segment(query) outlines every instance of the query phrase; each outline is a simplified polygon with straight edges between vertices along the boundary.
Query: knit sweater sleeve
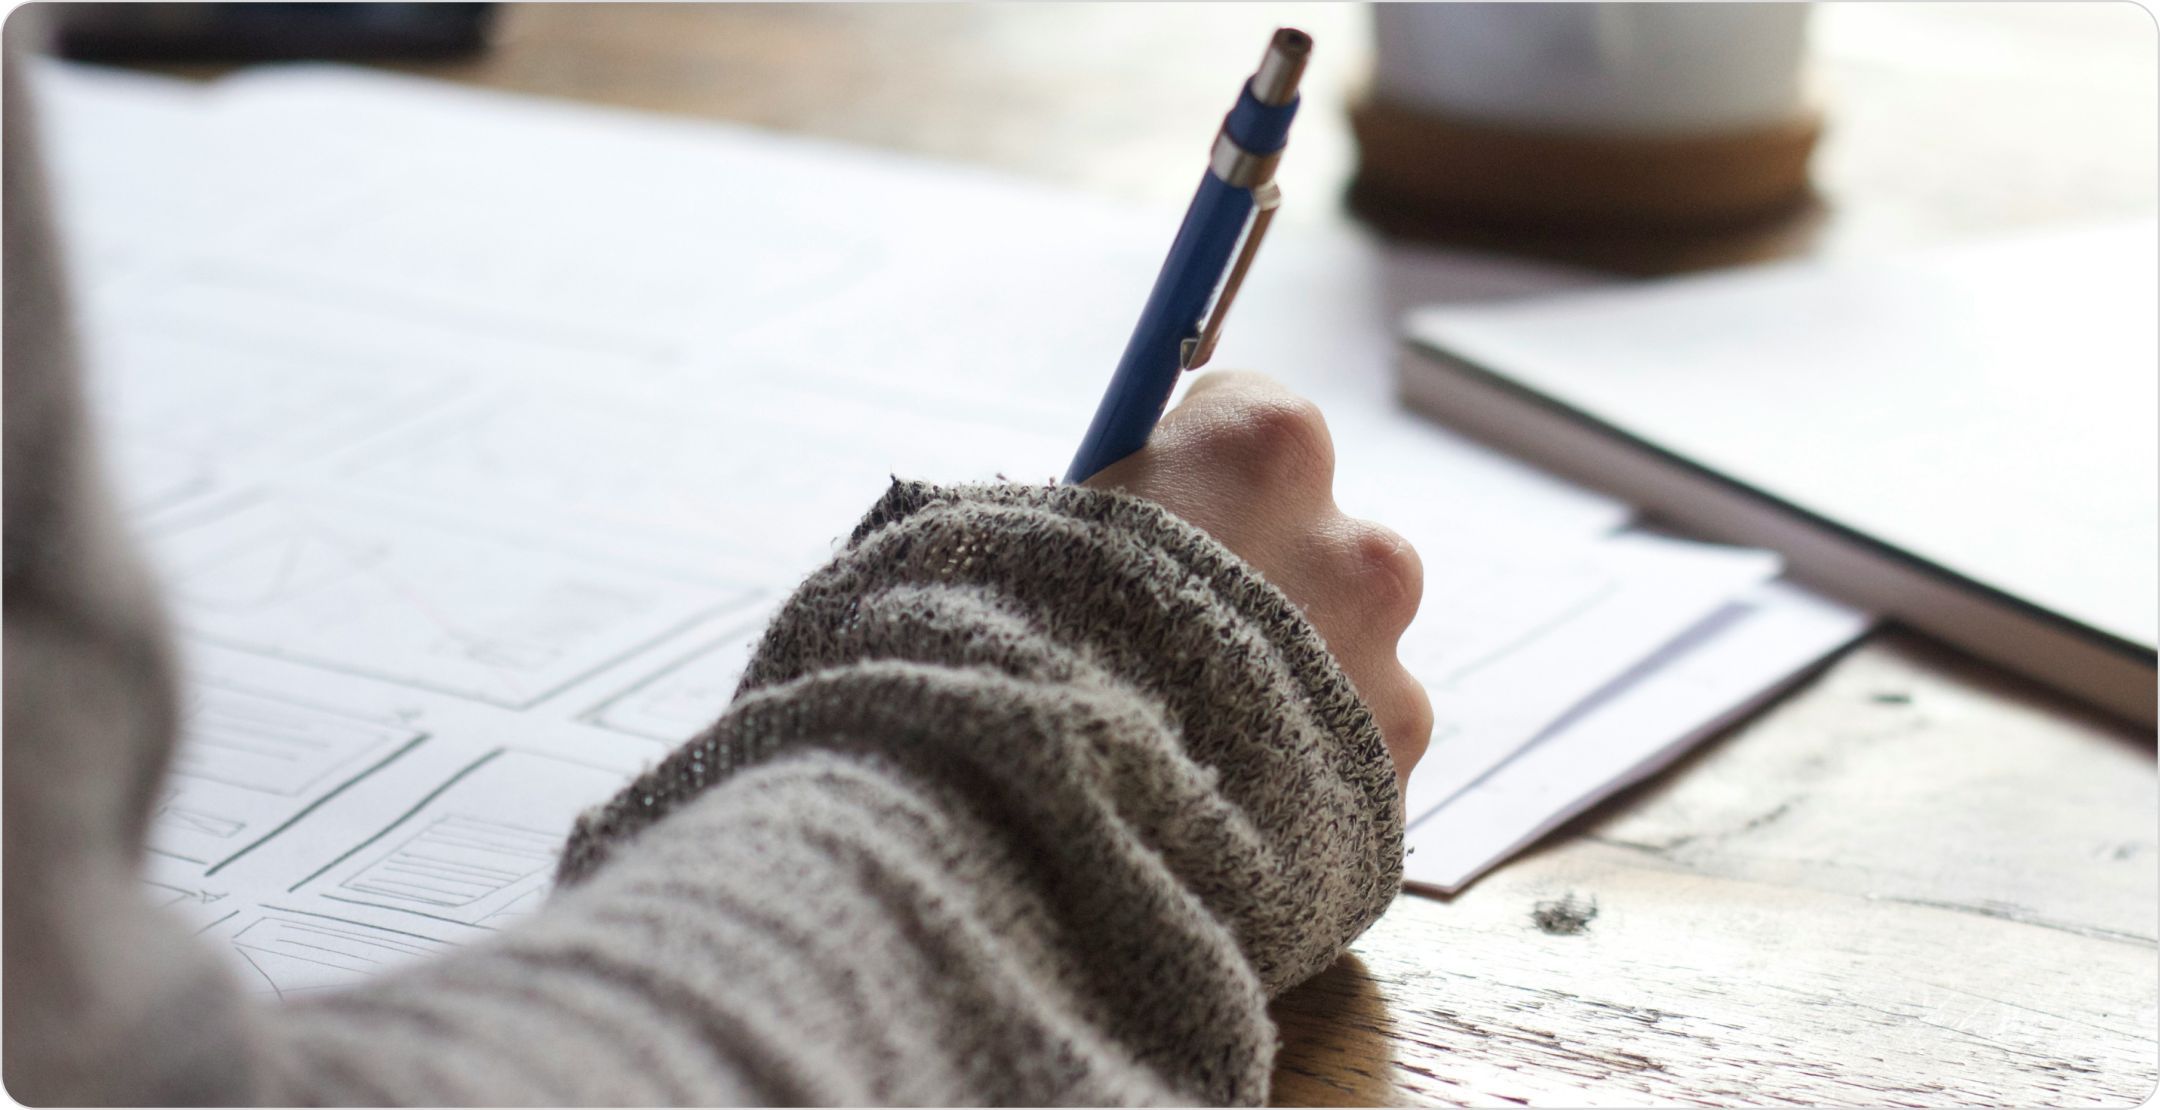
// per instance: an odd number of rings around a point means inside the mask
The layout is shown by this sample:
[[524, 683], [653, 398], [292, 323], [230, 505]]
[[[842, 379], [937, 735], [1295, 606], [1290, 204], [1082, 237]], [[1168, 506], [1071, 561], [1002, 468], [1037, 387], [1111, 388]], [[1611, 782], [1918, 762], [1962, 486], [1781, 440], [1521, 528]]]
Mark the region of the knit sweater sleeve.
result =
[[1079, 488], [895, 484], [844, 548], [781, 608], [724, 718], [579, 822], [562, 857], [558, 892], [547, 909], [497, 942], [333, 996], [286, 1006], [269, 1041], [272, 1098], [366, 1102], [559, 1101], [846, 1103], [1262, 1102], [1274, 1040], [1265, 1001], [1321, 968], [1385, 909], [1399, 884], [1402, 812], [1390, 762], [1371, 717], [1310, 626], [1282, 594], [1201, 532], [1142, 500]]
[[580, 823], [564, 850], [557, 896], [495, 939], [340, 990], [270, 1006], [244, 994], [213, 952], [141, 897], [134, 874], [177, 722], [168, 649], [149, 581], [130, 554], [92, 466], [52, 231], [35, 173], [19, 63], [5, 77], [6, 586], [4, 1072], [8, 1092], [34, 1104], [329, 1103], [1002, 1103], [1262, 1101], [1273, 1041], [1265, 999], [1323, 966], [1383, 910], [1399, 882], [1402, 807], [1376, 726], [1314, 632], [1283, 596], [1207, 536], [1143, 501], [1081, 488], [896, 486], [779, 613], [723, 719]]

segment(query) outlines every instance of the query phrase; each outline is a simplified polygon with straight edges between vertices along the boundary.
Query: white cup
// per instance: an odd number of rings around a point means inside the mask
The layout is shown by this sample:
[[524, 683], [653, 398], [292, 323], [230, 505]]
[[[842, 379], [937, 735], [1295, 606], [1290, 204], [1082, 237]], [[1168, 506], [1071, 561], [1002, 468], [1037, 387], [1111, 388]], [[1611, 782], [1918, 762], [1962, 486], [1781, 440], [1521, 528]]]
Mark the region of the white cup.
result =
[[1665, 136], [1747, 131], [1792, 119], [1804, 109], [1803, 64], [1809, 4], [1786, 3], [1383, 3], [1374, 7], [1377, 47], [1372, 90], [1376, 99], [1472, 122], [1542, 132]]

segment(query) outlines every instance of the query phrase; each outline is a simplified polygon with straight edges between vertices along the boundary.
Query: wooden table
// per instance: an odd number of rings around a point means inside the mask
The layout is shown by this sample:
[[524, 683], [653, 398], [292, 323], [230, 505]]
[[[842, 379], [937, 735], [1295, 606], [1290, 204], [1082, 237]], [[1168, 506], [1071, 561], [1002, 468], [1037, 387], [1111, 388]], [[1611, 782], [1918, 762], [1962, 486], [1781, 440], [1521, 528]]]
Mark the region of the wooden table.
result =
[[[1278, 1002], [1284, 1041], [1274, 1095], [1283, 1104], [1476, 1102], [2136, 1103], [2160, 1079], [2160, 837], [2152, 734], [2108, 723], [2000, 673], [1897, 630], [1880, 632], [1802, 689], [1645, 787], [1606, 804], [1451, 901], [1407, 895], [1336, 967]], [[1296, 22], [1321, 42], [1284, 188], [1297, 198], [1339, 197], [1355, 162], [1342, 105], [1368, 54], [1361, 8], [1295, 6], [509, 7], [499, 48], [476, 61], [401, 68], [513, 90], [739, 121], [997, 166], [1080, 188], [1136, 199], [1180, 201], [1232, 77], [1254, 61], [1267, 28]], [[2155, 209], [2154, 29], [2134, 7], [2015, 5], [1825, 7], [1814, 27], [1831, 128], [1816, 161], [1825, 214], [1776, 249], [1838, 254]], [[1291, 206], [1289, 220], [1344, 220], [1339, 203]]]

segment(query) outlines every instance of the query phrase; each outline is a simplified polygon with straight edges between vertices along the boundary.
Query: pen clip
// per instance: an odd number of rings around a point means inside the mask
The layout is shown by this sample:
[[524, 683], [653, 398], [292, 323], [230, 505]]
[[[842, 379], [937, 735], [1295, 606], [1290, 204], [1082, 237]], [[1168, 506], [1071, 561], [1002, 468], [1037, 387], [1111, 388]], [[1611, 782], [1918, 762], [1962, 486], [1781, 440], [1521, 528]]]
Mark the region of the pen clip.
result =
[[1180, 370], [1192, 370], [1204, 365], [1209, 360], [1218, 341], [1225, 317], [1256, 254], [1259, 245], [1281, 202], [1280, 189], [1271, 179], [1253, 188], [1255, 208], [1253, 217], [1238, 254], [1227, 275], [1199, 335], [1181, 343]]

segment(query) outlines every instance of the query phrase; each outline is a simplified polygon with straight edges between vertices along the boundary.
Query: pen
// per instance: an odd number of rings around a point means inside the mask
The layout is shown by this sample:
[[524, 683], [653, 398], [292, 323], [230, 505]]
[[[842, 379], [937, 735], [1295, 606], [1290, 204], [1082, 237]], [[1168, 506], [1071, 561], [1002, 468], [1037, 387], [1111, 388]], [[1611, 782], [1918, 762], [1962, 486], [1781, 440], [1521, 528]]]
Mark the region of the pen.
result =
[[1064, 478], [1077, 484], [1144, 446], [1183, 372], [1205, 364], [1217, 343], [1222, 323], [1281, 198], [1273, 178], [1299, 101], [1297, 86], [1311, 49], [1311, 38], [1300, 30], [1280, 28], [1217, 134], [1209, 164], [1086, 435]]

